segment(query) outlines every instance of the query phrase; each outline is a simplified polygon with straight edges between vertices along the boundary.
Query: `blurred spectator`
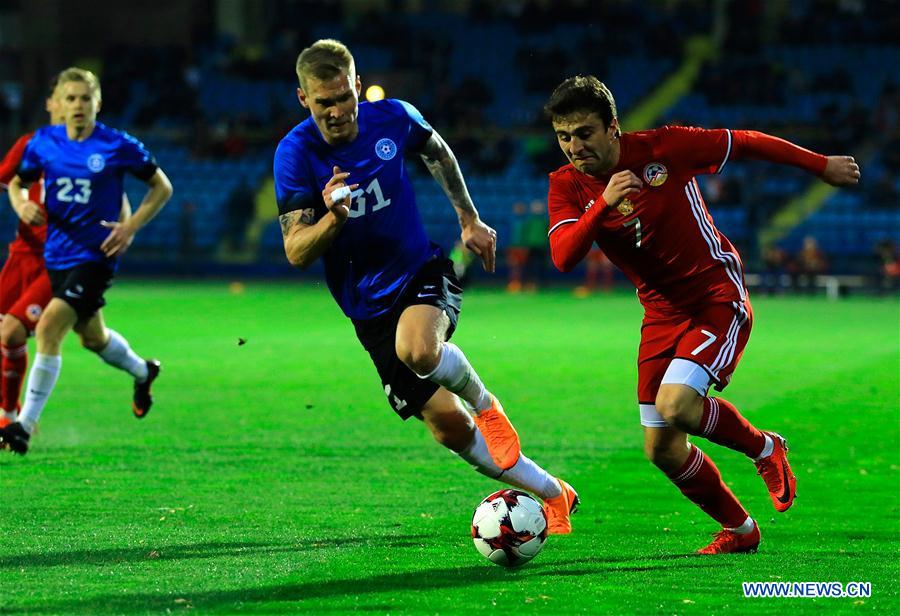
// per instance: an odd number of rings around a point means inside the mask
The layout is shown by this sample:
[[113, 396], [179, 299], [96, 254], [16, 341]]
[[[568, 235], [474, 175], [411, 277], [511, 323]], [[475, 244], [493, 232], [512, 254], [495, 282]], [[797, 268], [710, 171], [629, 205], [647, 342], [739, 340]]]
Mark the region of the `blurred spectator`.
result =
[[242, 123], [243, 117], [228, 123], [225, 135], [222, 140], [221, 147], [222, 154], [226, 157], [233, 158], [241, 157], [247, 151], [247, 143], [244, 135], [245, 131]]
[[253, 218], [255, 213], [255, 194], [249, 178], [243, 176], [226, 203], [226, 242], [230, 251], [239, 251], [243, 249], [246, 230], [249, 223]]
[[547, 261], [548, 244], [546, 235], [547, 231], [547, 217], [546, 206], [543, 200], [534, 200], [529, 206], [520, 201], [513, 205], [513, 219], [511, 233], [511, 245], [507, 252], [507, 260], [509, 271], [507, 290], [512, 293], [536, 290], [545, 272]]
[[875, 248], [876, 272], [875, 276], [876, 284], [876, 288], [879, 293], [895, 292], [900, 289], [900, 252], [893, 240], [886, 239], [877, 243]]
[[525, 290], [535, 290], [543, 279], [547, 269], [549, 245], [547, 236], [548, 226], [548, 216], [546, 204], [543, 199], [536, 199], [531, 202], [528, 215], [526, 219], [523, 231], [523, 237], [524, 243], [528, 250], [528, 260], [526, 268], [526, 279]]
[[510, 244], [506, 251], [508, 274], [507, 292], [516, 293], [522, 291], [524, 270], [528, 259], [528, 250], [524, 242], [524, 227], [528, 212], [528, 207], [524, 202], [518, 201], [513, 204], [510, 228]]
[[574, 291], [575, 295], [579, 297], [585, 297], [598, 290], [598, 289], [608, 293], [613, 288], [615, 267], [606, 255], [600, 248], [593, 247], [587, 256], [586, 261], [586, 271], [584, 284], [577, 286]]
[[761, 284], [761, 289], [763, 293], [770, 295], [781, 294], [787, 286], [786, 281], [790, 280], [788, 273], [791, 268], [787, 252], [781, 248], [776, 246], [771, 246], [764, 251], [762, 257], [763, 270]]
[[826, 256], [819, 246], [815, 237], [811, 236], [804, 237], [802, 246], [796, 257], [796, 268], [795, 287], [811, 294], [816, 290], [816, 277], [827, 272], [828, 265]]

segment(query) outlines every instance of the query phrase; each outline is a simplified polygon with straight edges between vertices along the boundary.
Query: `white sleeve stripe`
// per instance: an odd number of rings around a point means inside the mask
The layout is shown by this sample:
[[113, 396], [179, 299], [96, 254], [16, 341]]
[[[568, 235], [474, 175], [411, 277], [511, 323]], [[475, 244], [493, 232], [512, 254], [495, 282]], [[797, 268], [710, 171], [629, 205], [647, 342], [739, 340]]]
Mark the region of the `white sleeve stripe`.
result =
[[577, 218], [573, 218], [569, 219], [566, 219], [559, 222], [552, 227], [548, 232], [548, 238], [556, 229], [565, 224], [576, 222], [580, 219]]
[[732, 135], [730, 130], [726, 128], [727, 139], [727, 143], [726, 152], [722, 161], [718, 167], [715, 173], [720, 174], [728, 161], [732, 147]]

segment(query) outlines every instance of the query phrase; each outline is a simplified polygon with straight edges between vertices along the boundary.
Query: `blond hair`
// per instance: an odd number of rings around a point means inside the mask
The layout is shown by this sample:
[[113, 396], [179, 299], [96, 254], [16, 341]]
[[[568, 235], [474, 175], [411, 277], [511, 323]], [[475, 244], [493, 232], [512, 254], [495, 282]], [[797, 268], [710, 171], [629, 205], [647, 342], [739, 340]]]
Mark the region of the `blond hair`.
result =
[[348, 48], [338, 40], [332, 39], [320, 39], [302, 51], [298, 56], [296, 64], [296, 71], [301, 88], [306, 89], [306, 82], [309, 77], [324, 81], [332, 79], [344, 71], [348, 76], [355, 77], [355, 64], [354, 59]]
[[56, 83], [57, 87], [69, 82], [82, 82], [87, 84], [93, 98], [97, 100], [101, 100], [101, 90], [99, 80], [95, 74], [88, 70], [76, 67], [71, 67], [62, 71], [58, 76]]

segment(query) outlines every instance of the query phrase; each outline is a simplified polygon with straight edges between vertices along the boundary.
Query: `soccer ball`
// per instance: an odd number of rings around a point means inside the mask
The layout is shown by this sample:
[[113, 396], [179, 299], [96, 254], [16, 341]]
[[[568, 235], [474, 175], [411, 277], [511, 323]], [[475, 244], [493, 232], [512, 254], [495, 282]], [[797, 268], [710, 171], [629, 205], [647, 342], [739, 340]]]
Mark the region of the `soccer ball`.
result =
[[545, 512], [539, 503], [529, 495], [517, 490], [505, 489], [496, 492], [485, 498], [474, 511], [471, 530], [474, 544], [479, 552], [488, 559], [496, 564], [508, 567], [519, 566], [529, 561], [540, 552], [547, 538], [547, 521]]

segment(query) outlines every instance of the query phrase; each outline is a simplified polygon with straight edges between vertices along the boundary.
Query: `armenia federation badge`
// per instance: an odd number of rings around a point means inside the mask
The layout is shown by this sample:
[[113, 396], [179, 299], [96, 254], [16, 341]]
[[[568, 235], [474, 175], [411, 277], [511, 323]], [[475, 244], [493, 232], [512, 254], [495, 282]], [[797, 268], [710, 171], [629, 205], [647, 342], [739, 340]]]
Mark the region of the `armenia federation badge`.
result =
[[631, 214], [634, 210], [634, 204], [630, 199], [626, 198], [617, 206], [617, 210], [624, 216]]
[[643, 173], [643, 178], [646, 183], [653, 187], [657, 187], [663, 184], [667, 179], [668, 175], [667, 168], [662, 163], [656, 162], [652, 162], [645, 166]]
[[29, 304], [26, 309], [26, 315], [32, 322], [36, 323], [39, 319], [42, 313], [42, 306], [38, 304]]

